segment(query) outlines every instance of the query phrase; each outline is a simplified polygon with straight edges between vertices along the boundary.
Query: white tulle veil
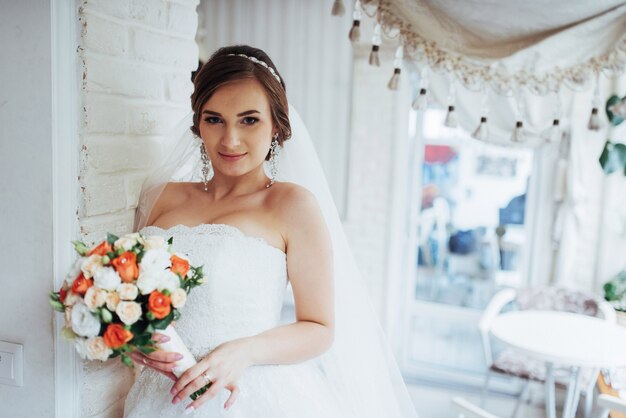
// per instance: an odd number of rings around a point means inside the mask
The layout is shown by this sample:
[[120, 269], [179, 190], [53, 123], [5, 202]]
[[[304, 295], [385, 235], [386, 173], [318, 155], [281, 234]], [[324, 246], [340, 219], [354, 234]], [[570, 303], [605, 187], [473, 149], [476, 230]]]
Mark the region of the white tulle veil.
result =
[[[308, 189], [316, 196], [331, 234], [333, 248], [335, 295], [335, 338], [331, 349], [315, 359], [326, 376], [328, 384], [337, 396], [345, 418], [378, 418], [417, 417], [406, 387], [353, 258], [334, 202], [319, 160], [306, 127], [297, 112], [290, 105], [289, 116], [293, 136], [285, 142], [280, 154], [278, 180], [296, 183]], [[167, 183], [175, 181], [199, 181], [201, 170], [199, 145], [201, 141], [190, 130], [193, 114], [189, 113], [175, 127], [164, 144], [161, 159], [144, 183], [136, 213], [134, 230], [139, 231], [145, 226], [151, 210], [158, 197]]]

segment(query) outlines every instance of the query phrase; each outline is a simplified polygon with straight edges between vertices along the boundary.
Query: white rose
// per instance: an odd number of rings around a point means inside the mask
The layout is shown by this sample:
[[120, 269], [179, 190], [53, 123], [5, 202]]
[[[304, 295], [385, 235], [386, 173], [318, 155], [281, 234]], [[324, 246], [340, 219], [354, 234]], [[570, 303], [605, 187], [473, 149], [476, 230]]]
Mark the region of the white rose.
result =
[[97, 336], [100, 330], [100, 321], [98, 317], [93, 314], [85, 304], [81, 302], [74, 305], [71, 315], [72, 330], [77, 334], [84, 337], [93, 337]]
[[68, 291], [64, 302], [64, 305], [69, 307], [74, 306], [74, 305], [83, 301], [83, 299], [80, 295], [70, 291]]
[[95, 360], [106, 361], [113, 352], [105, 343], [103, 337], [93, 337], [86, 340], [83, 345], [86, 356], [89, 360]]
[[84, 297], [84, 302], [91, 311], [95, 311], [96, 309], [101, 307], [105, 304], [106, 300], [107, 294], [106, 290], [100, 288], [95, 286], [91, 286], [87, 291]]
[[84, 259], [81, 265], [81, 269], [86, 279], [88, 279], [94, 276], [97, 271], [103, 267], [102, 260], [102, 256], [94, 254]]
[[131, 325], [135, 323], [140, 317], [142, 313], [141, 307], [137, 302], [121, 301], [118, 305], [115, 311], [118, 316], [123, 323], [127, 325]]
[[115, 241], [113, 248], [116, 250], [122, 248], [127, 251], [133, 248], [137, 244], [140, 237], [138, 233], [134, 233], [132, 234], [127, 234]]
[[111, 267], [103, 267], [96, 271], [94, 278], [94, 285], [106, 290], [111, 291], [115, 290], [121, 282], [121, 278], [115, 269]]
[[157, 271], [147, 271], [140, 273], [137, 282], [137, 286], [143, 295], [149, 294], [158, 288], [160, 284], [161, 278], [161, 272]]
[[173, 291], [170, 295], [170, 300], [173, 307], [177, 309], [182, 308], [185, 304], [187, 296], [187, 294], [185, 290], [181, 288], [178, 288]]
[[117, 287], [117, 292], [121, 300], [133, 301], [137, 298], [138, 294], [138, 287], [131, 283], [123, 283]]
[[87, 356], [85, 344], [86, 339], [84, 338], [75, 338], [74, 343], [77, 352], [82, 359], [87, 359]]
[[167, 250], [163, 249], [153, 249], [145, 252], [142, 258], [140, 265], [141, 271], [162, 271], [171, 266], [171, 262], [170, 260], [171, 254]]
[[166, 270], [161, 273], [161, 277], [159, 281], [158, 289], [161, 290], [166, 289], [171, 292], [179, 288], [180, 288], [180, 280], [178, 275], [174, 273], [169, 270]]
[[121, 299], [118, 293], [114, 291], [108, 293], [106, 299], [106, 303], [107, 309], [113, 312], [115, 311]]
[[144, 242], [144, 250], [161, 249], [167, 249], [168, 244], [164, 238], [165, 237], [159, 236], [151, 236], [147, 238], [146, 238]]

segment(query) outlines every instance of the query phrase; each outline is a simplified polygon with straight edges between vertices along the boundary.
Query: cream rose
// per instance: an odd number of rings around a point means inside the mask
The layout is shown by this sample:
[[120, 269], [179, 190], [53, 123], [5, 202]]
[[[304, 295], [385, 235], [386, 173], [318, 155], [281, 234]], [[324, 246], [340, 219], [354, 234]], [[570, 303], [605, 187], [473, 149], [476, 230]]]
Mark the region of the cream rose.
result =
[[131, 283], [123, 283], [117, 287], [117, 292], [121, 300], [133, 301], [137, 298], [138, 294], [138, 287]]
[[77, 352], [82, 359], [87, 359], [87, 356], [85, 344], [86, 339], [78, 337], [74, 339], [74, 344]]
[[156, 271], [162, 271], [171, 266], [171, 262], [170, 260], [171, 254], [167, 250], [163, 249], [152, 249], [145, 252], [142, 258], [141, 263], [141, 272]]
[[106, 290], [111, 291], [115, 290], [121, 284], [121, 279], [119, 275], [115, 269], [111, 267], [103, 267], [96, 271], [94, 278], [94, 282], [95, 286], [99, 287]]
[[80, 295], [70, 291], [68, 291], [64, 302], [64, 305], [70, 307], [80, 302], [82, 302], [82, 298]]
[[133, 248], [137, 244], [140, 237], [139, 233], [133, 233], [131, 234], [127, 234], [115, 241], [113, 248], [116, 250], [121, 248], [127, 251]]
[[146, 238], [144, 242], [144, 250], [163, 249], [167, 249], [168, 244], [164, 238], [165, 237], [159, 236], [151, 236], [147, 238]]
[[106, 299], [106, 303], [107, 309], [108, 309], [113, 312], [116, 310], [117, 306], [121, 300], [121, 299], [118, 293], [114, 291], [115, 292], [109, 292], [107, 295]]
[[181, 288], [180, 288], [173, 290], [170, 296], [170, 300], [173, 307], [178, 309], [183, 307], [185, 304], [187, 296], [187, 294], [185, 290]]
[[107, 291], [95, 286], [91, 286], [87, 291], [84, 297], [84, 302], [91, 311], [95, 311], [96, 309], [101, 307], [105, 304], [107, 295]]
[[81, 271], [81, 268], [83, 263], [86, 259], [86, 257], [80, 257], [75, 260], [75, 261], [68, 273], [65, 280], [69, 288], [73, 283], [76, 278], [77, 278]]
[[98, 317], [93, 314], [85, 304], [81, 302], [74, 305], [71, 315], [72, 330], [77, 334], [84, 337], [93, 337], [97, 336], [100, 330], [100, 321]]
[[115, 311], [119, 317], [122, 322], [127, 325], [131, 325], [135, 323], [140, 317], [142, 312], [141, 307], [138, 303], [134, 302], [125, 301], [121, 301], [118, 305]]
[[103, 337], [93, 337], [87, 339], [84, 343], [84, 349], [87, 359], [91, 360], [95, 360], [106, 361], [113, 352], [105, 343]]
[[85, 258], [81, 265], [81, 269], [86, 279], [88, 279], [94, 276], [97, 271], [103, 267], [102, 260], [102, 256], [94, 254], [86, 258]]

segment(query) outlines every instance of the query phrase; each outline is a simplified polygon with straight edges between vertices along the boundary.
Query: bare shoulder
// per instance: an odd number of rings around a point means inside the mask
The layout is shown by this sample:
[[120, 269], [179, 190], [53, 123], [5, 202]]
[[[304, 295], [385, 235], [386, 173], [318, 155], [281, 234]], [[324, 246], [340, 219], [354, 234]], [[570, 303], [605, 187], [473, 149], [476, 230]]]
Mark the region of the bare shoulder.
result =
[[177, 182], [168, 182], [155, 203], [148, 220], [148, 225], [152, 225], [156, 219], [158, 219], [161, 215], [170, 211], [190, 197], [193, 183]]

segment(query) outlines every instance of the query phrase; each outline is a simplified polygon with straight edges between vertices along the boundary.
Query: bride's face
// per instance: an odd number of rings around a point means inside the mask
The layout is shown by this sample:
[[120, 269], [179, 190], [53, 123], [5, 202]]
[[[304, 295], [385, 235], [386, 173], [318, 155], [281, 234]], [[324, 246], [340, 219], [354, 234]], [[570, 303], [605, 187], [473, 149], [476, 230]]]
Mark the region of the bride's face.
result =
[[199, 126], [200, 134], [215, 171], [227, 176], [240, 176], [258, 168], [263, 162], [269, 150], [273, 133], [273, 126], [268, 98], [261, 84], [255, 79], [246, 79], [231, 82], [217, 89], [210, 99], [203, 105]]

